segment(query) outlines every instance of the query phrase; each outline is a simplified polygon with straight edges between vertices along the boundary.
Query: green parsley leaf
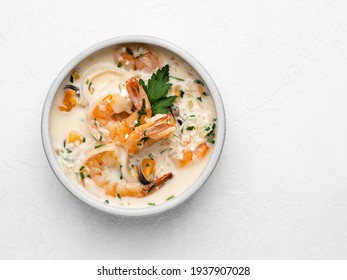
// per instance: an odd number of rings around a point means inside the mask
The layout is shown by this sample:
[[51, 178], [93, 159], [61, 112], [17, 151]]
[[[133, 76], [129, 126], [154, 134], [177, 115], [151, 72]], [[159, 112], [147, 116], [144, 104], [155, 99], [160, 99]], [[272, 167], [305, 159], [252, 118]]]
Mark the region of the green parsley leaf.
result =
[[104, 204], [105, 202], [105, 204], [109, 204], [109, 200], [105, 200]]
[[120, 194], [118, 193], [117, 192], [117, 197], [120, 199], [122, 199]]
[[81, 171], [80, 170], [80, 175], [82, 180], [85, 179], [85, 174]]
[[87, 86], [89, 83], [89, 79], [87, 79], [85, 83], [86, 83]]
[[173, 103], [177, 97], [178, 96], [168, 96], [170, 97], [165, 97], [159, 100], [153, 105], [152, 106], [152, 111], [153, 115], [160, 114], [166, 114], [169, 110]]
[[202, 102], [202, 98], [201, 97], [197, 97], [197, 99], [201, 102]]
[[118, 62], [117, 67], [120, 68], [122, 67], [122, 63], [120, 62]]
[[185, 93], [183, 90], [179, 90], [180, 96], [182, 99]]
[[168, 92], [172, 86], [172, 83], [169, 83], [169, 65], [166, 65], [162, 68], [157, 70], [157, 72], [152, 74], [151, 78], [148, 81], [147, 86], [141, 78], [139, 82], [145, 91], [151, 104], [152, 110], [153, 115], [160, 114], [166, 114], [169, 110], [176, 98], [176, 96], [171, 96], [167, 97]]
[[73, 75], [70, 75], [70, 82], [73, 83], [74, 81]]
[[81, 172], [85, 167], [86, 166], [81, 166], [80, 169]]
[[185, 129], [189, 131], [196, 129], [195, 128], [194, 126], [190, 126]]
[[157, 205], [154, 203], [148, 203], [148, 205], [153, 206]]
[[86, 141], [86, 138], [84, 136], [82, 142], [83, 143], [87, 142]]
[[172, 195], [166, 199], [166, 201], [170, 200], [174, 198], [174, 195]]

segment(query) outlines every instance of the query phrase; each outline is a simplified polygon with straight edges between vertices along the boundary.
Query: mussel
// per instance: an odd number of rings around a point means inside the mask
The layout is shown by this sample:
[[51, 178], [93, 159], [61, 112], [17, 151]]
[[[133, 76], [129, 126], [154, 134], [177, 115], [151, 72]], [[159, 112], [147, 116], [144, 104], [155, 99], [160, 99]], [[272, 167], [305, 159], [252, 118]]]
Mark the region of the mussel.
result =
[[178, 126], [181, 126], [183, 122], [182, 118], [180, 116], [179, 112], [179, 108], [176, 106], [171, 106], [170, 110], [171, 114], [172, 115], [174, 120], [180, 125]]
[[149, 184], [154, 180], [155, 166], [155, 160], [148, 158], [144, 158], [141, 163], [141, 165], [136, 167], [136, 169], [139, 181], [144, 185], [148, 185]]
[[75, 94], [77, 98], [80, 98], [80, 89], [77, 87], [73, 85], [69, 84], [65, 86], [64, 89], [64, 90], [69, 89], [73, 90], [74, 92], [75, 90]]

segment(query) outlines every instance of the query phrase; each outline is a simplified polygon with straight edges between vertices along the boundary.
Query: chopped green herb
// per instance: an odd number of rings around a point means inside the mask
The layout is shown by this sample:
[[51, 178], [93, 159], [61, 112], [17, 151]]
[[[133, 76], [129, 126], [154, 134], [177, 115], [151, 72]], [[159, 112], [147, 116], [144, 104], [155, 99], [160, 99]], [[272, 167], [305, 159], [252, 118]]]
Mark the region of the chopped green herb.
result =
[[65, 149], [66, 147], [66, 140], [64, 140], [63, 145]]
[[202, 102], [202, 98], [201, 97], [197, 97], [197, 99], [201, 102]]
[[170, 78], [175, 79], [179, 81], [186, 81], [184, 79], [173, 76], [169, 76]]
[[153, 160], [153, 156], [151, 152], [148, 156], [149, 158]]
[[204, 91], [202, 94], [205, 96], [208, 96], [208, 93]]
[[207, 132], [206, 135], [207, 139], [207, 143], [208, 142], [212, 144], [216, 143], [215, 142], [215, 140], [213, 138], [215, 137], [215, 133], [216, 123], [215, 124], [216, 119], [214, 119], [213, 123], [208, 126], [208, 127], [203, 130]]
[[144, 132], [144, 136], [147, 136], [148, 129], [145, 129]]
[[150, 164], [146, 163], [145, 167], [150, 167]]
[[89, 83], [89, 79], [86, 80], [86, 85], [90, 84]]
[[145, 91], [147, 95], [150, 102], [153, 115], [160, 114], [166, 114], [169, 110], [176, 98], [176, 96], [167, 96], [168, 92], [172, 86], [172, 83], [169, 83], [169, 65], [166, 65], [160, 69], [158, 69], [156, 73], [153, 73], [151, 77], [148, 81], [147, 86], [141, 78], [139, 82]]
[[185, 93], [183, 90], [179, 90], [180, 96], [182, 99]]
[[82, 142], [83, 143], [87, 142], [86, 141], [86, 138], [84, 136]]
[[80, 170], [80, 175], [82, 180], [85, 179], [85, 174], [81, 171]]
[[82, 171], [85, 167], [86, 166], [81, 166], [79, 170]]
[[196, 79], [194, 82], [203, 86], [204, 88], [204, 83], [200, 80]]
[[121, 86], [121, 84], [119, 84], [119, 88], [120, 92], [122, 91]]
[[105, 204], [109, 204], [109, 200], [105, 200], [104, 204], [105, 202]]
[[129, 55], [133, 55], [133, 52], [130, 48], [126, 47], [126, 51]]
[[122, 165], [120, 165], [120, 180], [123, 180], [122, 169]]
[[87, 175], [86, 176], [86, 177], [91, 178], [91, 175], [89, 174]]
[[147, 192], [148, 193], [150, 193], [153, 189], [155, 187], [154, 183], [152, 186], [150, 186]]
[[148, 205], [153, 206], [157, 205], [154, 203], [148, 203]]
[[188, 115], [187, 118], [186, 116], [184, 120], [186, 120], [190, 118], [195, 118], [197, 116], [195, 115]]
[[210, 136], [215, 133], [214, 132], [216, 125], [214, 121], [210, 126], [209, 126], [204, 130], [208, 132], [206, 135], [206, 136]]
[[138, 118], [137, 122], [135, 126], [136, 127], [141, 125], [141, 119], [143, 115], [147, 115], [147, 112], [145, 111], [146, 107], [146, 103], [144, 97], [142, 100], [142, 104], [141, 108], [138, 112]]
[[122, 63], [120, 62], [118, 62], [117, 67], [120, 68], [122, 67]]
[[99, 127], [103, 127], [102, 126], [96, 119], [95, 117], [94, 120], [94, 124]]
[[121, 199], [121, 195], [118, 193], [117, 192], [117, 196], [120, 200]]
[[68, 149], [67, 150], [68, 153], [72, 153], [72, 150]]
[[105, 144], [101, 144], [96, 146], [95, 145], [94, 149], [97, 149], [101, 147], [105, 146]]
[[149, 137], [144, 137], [140, 140], [144, 143], [149, 140]]
[[189, 131], [196, 129], [195, 128], [194, 126], [193, 126], [189, 126], [185, 129]]
[[73, 83], [74, 81], [73, 75], [70, 75], [70, 82]]
[[174, 195], [172, 195], [166, 199], [166, 201], [170, 200], [174, 198]]
[[102, 142], [103, 137], [101, 136], [103, 135], [100, 135], [99, 140], [99, 142]]
[[172, 148], [167, 148], [165, 149], [161, 151], [160, 150], [160, 154], [164, 153], [166, 151], [170, 151], [168, 152], [172, 151]]

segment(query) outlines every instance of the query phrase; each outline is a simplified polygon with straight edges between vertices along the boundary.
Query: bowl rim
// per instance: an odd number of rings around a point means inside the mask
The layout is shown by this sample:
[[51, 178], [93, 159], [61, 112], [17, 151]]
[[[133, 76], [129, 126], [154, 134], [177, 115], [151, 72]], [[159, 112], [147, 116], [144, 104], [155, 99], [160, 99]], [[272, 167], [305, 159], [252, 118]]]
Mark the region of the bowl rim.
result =
[[[164, 212], [177, 206], [187, 200], [203, 186], [212, 173], [216, 166], [221, 155], [225, 139], [226, 122], [223, 102], [220, 94], [212, 78], [201, 64], [191, 55], [183, 49], [168, 41], [156, 37], [139, 35], [128, 35], [126, 36], [119, 36], [99, 42], [86, 49], [73, 58], [59, 73], [53, 82], [47, 94], [43, 107], [41, 119], [41, 135], [43, 147], [48, 161], [53, 172], [62, 185], [71, 193], [80, 200], [93, 207], [104, 212], [118, 216], [122, 216], [135, 217], [152, 215]], [[63, 171], [56, 157], [51, 143], [50, 132], [50, 114], [52, 105], [56, 92], [66, 76], [83, 60], [94, 53], [113, 45], [125, 44], [128, 43], [140, 43], [158, 46], [168, 50], [179, 56], [187, 62], [200, 76], [207, 86], [213, 99], [217, 116], [217, 128], [216, 139], [211, 156], [203, 172], [195, 182], [183, 192], [175, 198], [157, 206], [142, 208], [125, 208], [115, 207], [102, 203], [88, 195], [78, 188], [73, 183]]]

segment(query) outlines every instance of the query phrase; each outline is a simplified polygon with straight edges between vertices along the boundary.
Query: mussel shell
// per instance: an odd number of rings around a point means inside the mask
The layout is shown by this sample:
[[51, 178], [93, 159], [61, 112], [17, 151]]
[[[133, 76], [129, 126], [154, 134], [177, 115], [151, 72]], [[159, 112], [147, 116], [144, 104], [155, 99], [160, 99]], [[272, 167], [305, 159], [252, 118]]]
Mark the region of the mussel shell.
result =
[[179, 117], [180, 116], [179, 109], [177, 106], [171, 106], [170, 110], [173, 116], [175, 117]]
[[76, 93], [76, 95], [79, 99], [80, 95], [80, 89], [77, 87], [73, 85], [69, 84], [70, 85], [66, 85], [64, 88], [64, 90], [66, 89], [70, 89], [75, 91]]
[[148, 180], [142, 172], [141, 167], [137, 166], [136, 169], [136, 170], [138, 177], [139, 180], [143, 185], [147, 185], [151, 183], [152, 182]]

